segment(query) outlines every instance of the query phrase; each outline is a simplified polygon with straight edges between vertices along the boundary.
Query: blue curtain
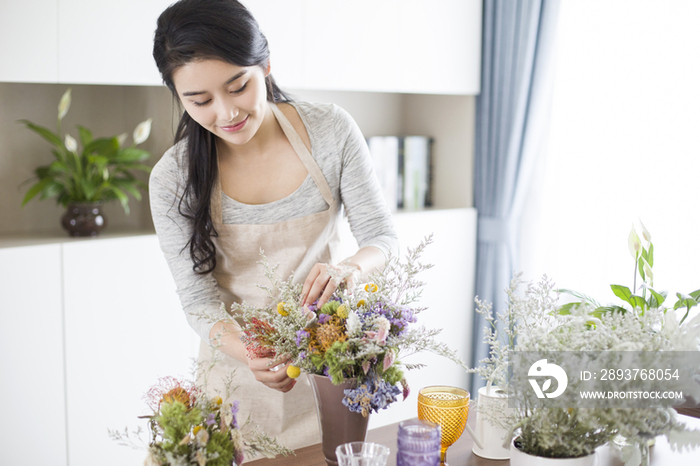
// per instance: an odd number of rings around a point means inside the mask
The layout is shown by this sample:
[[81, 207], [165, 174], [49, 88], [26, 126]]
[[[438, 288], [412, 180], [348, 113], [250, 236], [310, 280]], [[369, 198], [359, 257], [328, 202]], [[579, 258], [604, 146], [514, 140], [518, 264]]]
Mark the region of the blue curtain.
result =
[[[476, 111], [474, 200], [478, 215], [476, 274], [475, 292], [480, 299], [492, 303], [494, 314], [506, 307], [505, 290], [518, 266], [518, 235], [520, 220], [533, 166], [542, 151], [541, 143], [546, 133], [552, 84], [556, 26], [560, 0], [484, 0], [482, 50], [481, 93], [477, 99]], [[486, 323], [481, 315], [475, 313], [473, 328], [472, 367], [478, 365], [478, 361], [488, 356], [488, 348], [483, 343], [483, 329]], [[471, 389], [473, 394], [485, 383], [477, 377], [473, 377]]]

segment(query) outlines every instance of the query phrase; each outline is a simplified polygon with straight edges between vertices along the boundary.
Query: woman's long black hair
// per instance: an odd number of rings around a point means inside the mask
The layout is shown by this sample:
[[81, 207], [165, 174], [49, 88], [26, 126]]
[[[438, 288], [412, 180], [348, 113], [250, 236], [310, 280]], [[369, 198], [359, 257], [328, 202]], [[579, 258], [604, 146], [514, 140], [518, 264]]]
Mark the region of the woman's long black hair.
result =
[[[165, 10], [158, 18], [154, 41], [153, 55], [164, 82], [178, 101], [172, 75], [177, 68], [196, 60], [207, 59], [216, 59], [240, 66], [260, 66], [267, 71], [270, 55], [266, 38], [261, 32], [256, 21], [248, 10], [235, 0], [181, 0]], [[185, 139], [187, 146], [188, 169], [186, 186], [179, 205], [179, 211], [192, 222], [193, 231], [188, 243], [194, 271], [203, 275], [212, 271], [216, 266], [216, 248], [211, 238], [217, 235], [213, 225], [210, 206], [213, 186], [218, 175], [218, 168], [215, 137], [212, 133], [202, 127], [184, 111], [176, 132], [175, 143]], [[266, 78], [267, 100], [271, 102], [287, 102], [291, 100], [276, 84], [270, 73]]]

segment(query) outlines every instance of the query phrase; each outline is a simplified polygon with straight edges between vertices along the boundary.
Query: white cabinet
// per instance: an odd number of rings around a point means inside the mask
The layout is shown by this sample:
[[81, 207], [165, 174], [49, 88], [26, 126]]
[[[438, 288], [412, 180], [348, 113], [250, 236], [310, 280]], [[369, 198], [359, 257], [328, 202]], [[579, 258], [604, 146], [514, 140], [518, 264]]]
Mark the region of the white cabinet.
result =
[[0, 1], [0, 82], [56, 82], [58, 77], [58, 24], [56, 19], [58, 10], [58, 0], [24, 0], [20, 1]]
[[[257, 19], [270, 44], [273, 73], [284, 89], [298, 89], [453, 94], [477, 94], [480, 88], [481, 0], [355, 0], [351, 2], [336, 0], [243, 0]], [[118, 2], [103, 0], [32, 0], [24, 2], [0, 2], [0, 81], [51, 82], [83, 84], [160, 85], [161, 80], [152, 57], [152, 46], [157, 17], [173, 0], [126, 0]]]
[[3, 465], [48, 465], [65, 466], [67, 462], [66, 435], [63, 328], [61, 276], [61, 247], [55, 244], [32, 247], [0, 248], [0, 313], [2, 320], [0, 327], [0, 398], [3, 402], [0, 430], [0, 447]]
[[171, 4], [173, 0], [128, 0], [112, 1], [98, 0], [87, 2], [83, 0], [61, 0], [58, 12], [58, 83], [90, 84], [139, 85], [157, 85], [162, 83], [152, 55], [153, 40], [157, 19], [161, 12]]
[[[5, 409], [0, 430], [0, 445], [8, 464], [52, 464], [74, 466], [112, 465], [117, 466], [143, 464], [144, 452], [121, 446], [108, 437], [108, 429], [147, 427], [137, 416], [149, 413], [142, 396], [161, 376], [191, 377], [199, 338], [188, 325], [175, 292], [175, 285], [154, 235], [89, 240], [71, 240], [49, 245], [0, 249], [0, 283], [3, 324], [0, 328], [0, 364], [3, 382], [0, 386], [1, 399], [12, 400]], [[34, 446], [37, 431], [42, 435], [42, 449]]]

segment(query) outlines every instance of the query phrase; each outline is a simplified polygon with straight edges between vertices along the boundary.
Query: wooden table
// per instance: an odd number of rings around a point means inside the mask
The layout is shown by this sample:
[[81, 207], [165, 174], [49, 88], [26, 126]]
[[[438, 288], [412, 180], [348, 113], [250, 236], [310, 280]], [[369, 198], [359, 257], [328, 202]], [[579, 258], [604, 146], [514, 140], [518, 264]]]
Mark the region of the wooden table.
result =
[[[700, 466], [700, 449], [681, 452], [672, 452], [669, 445], [664, 437], [659, 437], [651, 450], [651, 466]], [[450, 466], [507, 466], [511, 463], [507, 460], [497, 461], [484, 459], [472, 454], [473, 441], [465, 431], [459, 440], [447, 450], [447, 459]], [[319, 444], [296, 450], [296, 456], [271, 459], [261, 459], [245, 463], [251, 466], [327, 466]], [[396, 447], [397, 423], [387, 426], [371, 430], [367, 434], [367, 441], [383, 444], [390, 447], [391, 453], [387, 465], [396, 466]], [[598, 459], [598, 466], [623, 466], [623, 462], [606, 446], [597, 449]], [[685, 422], [696, 429], [700, 430], [700, 419], [682, 416]], [[473, 427], [474, 417], [469, 418], [469, 424]]]

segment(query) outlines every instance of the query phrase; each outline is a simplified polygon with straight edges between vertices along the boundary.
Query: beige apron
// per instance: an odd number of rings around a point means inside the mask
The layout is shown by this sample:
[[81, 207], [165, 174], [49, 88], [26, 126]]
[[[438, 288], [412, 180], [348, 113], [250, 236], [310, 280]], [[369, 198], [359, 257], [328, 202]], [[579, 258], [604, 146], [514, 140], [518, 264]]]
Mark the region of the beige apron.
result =
[[[261, 248], [272, 266], [279, 264], [277, 278], [286, 279], [293, 274], [296, 283], [302, 282], [316, 262], [338, 263], [337, 251], [340, 241], [337, 225], [339, 209], [321, 169], [287, 119], [275, 105], [271, 104], [273, 112], [285, 134], [329, 206], [328, 210], [304, 217], [273, 224], [222, 224], [221, 185], [217, 178], [212, 194], [211, 213], [214, 227], [218, 234], [215, 238], [217, 266], [213, 273], [227, 310], [233, 302], [246, 302], [257, 307], [268, 305], [269, 297], [257, 285], [270, 285], [259, 262]], [[239, 423], [244, 422], [250, 414], [252, 423], [290, 448], [295, 449], [320, 442], [320, 437], [312, 389], [306, 376], [299, 377], [295, 387], [287, 394], [271, 389], [256, 380], [246, 365], [212, 348], [209, 343], [203, 341], [200, 347], [200, 363], [206, 363], [202, 368], [212, 367], [207, 378], [208, 393], [225, 393], [224, 380], [233, 368], [237, 368], [233, 384], [238, 387], [230, 398], [240, 400]]]

